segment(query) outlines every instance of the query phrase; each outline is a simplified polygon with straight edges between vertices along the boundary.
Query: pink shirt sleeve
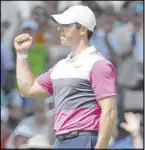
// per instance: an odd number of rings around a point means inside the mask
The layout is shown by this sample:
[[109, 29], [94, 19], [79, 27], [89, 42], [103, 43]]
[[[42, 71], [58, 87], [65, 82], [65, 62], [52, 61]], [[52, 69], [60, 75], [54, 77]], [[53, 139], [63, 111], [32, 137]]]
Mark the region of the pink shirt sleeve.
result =
[[94, 91], [95, 96], [97, 100], [105, 97], [116, 95], [116, 74], [114, 66], [109, 61], [105, 59], [101, 60], [100, 60], [95, 63], [92, 68], [90, 74], [90, 82]]
[[52, 69], [49, 69], [47, 72], [43, 73], [35, 79], [37, 80], [37, 81], [40, 86], [49, 92], [49, 94], [53, 94], [53, 90], [52, 81], [50, 77], [50, 76]]

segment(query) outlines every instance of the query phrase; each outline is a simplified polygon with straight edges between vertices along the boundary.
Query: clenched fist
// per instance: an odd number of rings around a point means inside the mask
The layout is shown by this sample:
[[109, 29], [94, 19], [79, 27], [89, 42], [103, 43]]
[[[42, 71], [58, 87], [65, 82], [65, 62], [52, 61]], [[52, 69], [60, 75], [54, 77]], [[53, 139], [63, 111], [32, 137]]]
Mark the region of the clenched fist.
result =
[[17, 53], [27, 53], [29, 48], [31, 47], [33, 39], [32, 38], [29, 34], [20, 34], [22, 35], [17, 35], [19, 36], [15, 37], [14, 41], [14, 45]]

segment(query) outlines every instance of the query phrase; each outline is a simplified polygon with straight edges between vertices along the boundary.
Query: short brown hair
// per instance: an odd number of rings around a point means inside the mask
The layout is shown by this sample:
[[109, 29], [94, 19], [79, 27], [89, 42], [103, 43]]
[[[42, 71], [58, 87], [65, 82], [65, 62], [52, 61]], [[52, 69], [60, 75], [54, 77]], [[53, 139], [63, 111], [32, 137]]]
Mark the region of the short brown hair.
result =
[[[87, 32], [88, 36], [87, 34], [88, 40], [90, 40], [93, 34], [93, 32], [89, 30], [88, 29], [88, 34]], [[77, 29], [79, 29], [83, 26], [81, 24], [77, 23], [75, 23]], [[95, 26], [94, 31], [96, 28]]]

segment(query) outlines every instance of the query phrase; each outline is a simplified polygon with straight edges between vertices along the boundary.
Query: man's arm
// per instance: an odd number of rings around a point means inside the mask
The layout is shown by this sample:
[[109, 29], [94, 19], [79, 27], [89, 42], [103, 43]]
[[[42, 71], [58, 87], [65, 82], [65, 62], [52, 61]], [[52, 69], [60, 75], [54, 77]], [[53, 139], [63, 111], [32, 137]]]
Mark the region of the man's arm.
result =
[[[29, 49], [32, 43], [32, 37], [28, 34], [23, 34], [18, 36], [17, 36], [14, 41], [14, 45], [16, 50], [17, 55], [16, 68], [16, 75], [18, 84], [20, 91], [21, 92], [23, 96], [29, 97], [33, 96], [44, 95], [48, 94], [47, 90], [41, 87], [37, 82], [35, 77], [31, 71], [29, 67], [29, 66], [27, 58], [28, 49]], [[35, 63], [40, 63], [38, 62], [37, 62]]]
[[43, 88], [39, 85], [35, 77], [31, 71], [28, 64], [28, 60], [26, 59], [18, 59], [17, 57], [16, 68], [16, 74], [18, 85], [19, 88], [22, 95], [26, 97], [36, 96], [41, 95], [48, 95], [48, 92]]
[[109, 97], [103, 98], [99, 100], [97, 100], [101, 108], [101, 113], [99, 125], [99, 131], [97, 143], [95, 148], [98, 149], [103, 148], [107, 148], [109, 141], [112, 135], [115, 124], [115, 120], [117, 112], [116, 107], [116, 98], [115, 96], [111, 96]]
[[99, 126], [99, 133], [97, 143], [95, 148], [106, 148], [108, 144], [108, 142], [112, 134], [115, 122], [116, 112], [116, 75], [114, 66], [108, 61], [109, 60], [104, 59], [96, 62], [92, 68], [91, 72], [90, 73], [90, 81], [97, 101], [100, 106], [102, 111], [101, 112]]

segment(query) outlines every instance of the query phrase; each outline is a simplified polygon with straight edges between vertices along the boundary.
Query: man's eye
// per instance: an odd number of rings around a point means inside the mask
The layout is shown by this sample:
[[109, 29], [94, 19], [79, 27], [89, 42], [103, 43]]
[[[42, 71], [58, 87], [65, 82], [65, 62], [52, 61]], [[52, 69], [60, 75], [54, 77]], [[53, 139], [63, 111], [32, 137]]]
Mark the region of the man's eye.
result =
[[64, 27], [68, 27], [70, 25], [65, 24], [67, 25], [61, 25]]

